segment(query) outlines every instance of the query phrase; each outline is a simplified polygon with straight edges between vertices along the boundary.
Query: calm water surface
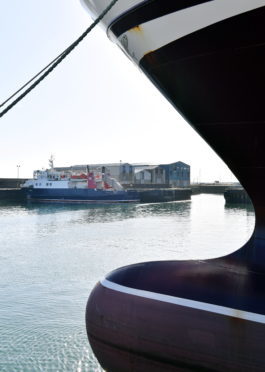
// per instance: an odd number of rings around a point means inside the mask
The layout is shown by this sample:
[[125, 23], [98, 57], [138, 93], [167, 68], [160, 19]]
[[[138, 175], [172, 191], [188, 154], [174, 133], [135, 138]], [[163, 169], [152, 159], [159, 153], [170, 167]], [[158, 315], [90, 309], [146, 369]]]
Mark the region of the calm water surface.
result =
[[237, 207], [226, 207], [222, 195], [196, 195], [188, 202], [128, 205], [87, 206], [39, 205], [0, 205], [0, 371], [27, 371], [102, 371], [89, 347], [85, 331], [85, 306], [90, 291], [98, 280], [110, 271], [120, 266], [143, 261], [173, 259], [184, 259], [216, 257], [232, 252], [244, 244], [253, 232], [255, 216], [251, 208]]

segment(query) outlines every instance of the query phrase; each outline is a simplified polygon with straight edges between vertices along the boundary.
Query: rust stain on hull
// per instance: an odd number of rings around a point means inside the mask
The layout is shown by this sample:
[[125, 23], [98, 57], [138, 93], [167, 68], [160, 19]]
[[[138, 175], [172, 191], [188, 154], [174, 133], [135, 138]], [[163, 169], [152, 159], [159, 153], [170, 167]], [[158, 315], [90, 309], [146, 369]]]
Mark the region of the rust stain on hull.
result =
[[129, 30], [130, 32], [134, 32], [143, 33], [143, 28], [139, 25], [138, 25], [134, 27]]

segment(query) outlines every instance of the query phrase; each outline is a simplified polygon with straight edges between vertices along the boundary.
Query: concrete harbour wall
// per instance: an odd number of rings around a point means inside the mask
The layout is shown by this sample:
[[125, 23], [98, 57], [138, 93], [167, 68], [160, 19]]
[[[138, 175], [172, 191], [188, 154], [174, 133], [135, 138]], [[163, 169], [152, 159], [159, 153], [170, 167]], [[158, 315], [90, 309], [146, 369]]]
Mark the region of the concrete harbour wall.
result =
[[163, 202], [167, 202], [183, 200], [190, 200], [191, 198], [191, 189], [189, 188], [162, 188], [160, 189], [141, 189], [137, 190], [140, 194], [140, 202], [145, 203]]
[[26, 181], [26, 179], [18, 178], [0, 178], [0, 189], [3, 189], [20, 188], [20, 185]]
[[243, 188], [230, 188], [232, 189], [227, 189], [224, 194], [225, 200], [227, 204], [250, 204], [252, 203], [251, 200], [246, 192]]

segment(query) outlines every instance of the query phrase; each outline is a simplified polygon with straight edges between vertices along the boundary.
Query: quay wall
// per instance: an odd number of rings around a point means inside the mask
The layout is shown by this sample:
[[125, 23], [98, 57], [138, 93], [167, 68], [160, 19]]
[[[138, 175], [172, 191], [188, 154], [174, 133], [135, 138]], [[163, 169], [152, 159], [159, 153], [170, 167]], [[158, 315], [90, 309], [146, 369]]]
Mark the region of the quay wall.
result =
[[19, 188], [0, 188], [0, 201], [5, 201], [10, 202], [8, 201], [15, 202], [21, 202], [26, 200], [26, 198], [24, 190]]
[[25, 200], [25, 195], [24, 190], [20, 188], [20, 185], [26, 181], [26, 179], [18, 178], [0, 178], [0, 201], [15, 202], [21, 202]]
[[25, 182], [28, 179], [16, 178], [0, 178], [0, 189], [15, 189], [19, 188], [21, 184]]
[[219, 194], [224, 194], [225, 190], [231, 187], [231, 184], [192, 184], [191, 187], [192, 193], [193, 195], [202, 193]]
[[230, 188], [232, 189], [227, 189], [224, 194], [224, 197], [227, 204], [250, 204], [252, 203], [246, 191], [242, 188]]
[[147, 184], [149, 183], [143, 184], [134, 184], [136, 183], [127, 184], [121, 183], [124, 189], [128, 189], [139, 190], [137, 191], [144, 189], [166, 189], [170, 188], [168, 184]]
[[140, 196], [140, 202], [145, 203], [163, 202], [167, 202], [185, 200], [190, 200], [191, 198], [191, 189], [189, 188], [162, 188], [158, 189], [141, 189], [135, 190], [139, 192]]

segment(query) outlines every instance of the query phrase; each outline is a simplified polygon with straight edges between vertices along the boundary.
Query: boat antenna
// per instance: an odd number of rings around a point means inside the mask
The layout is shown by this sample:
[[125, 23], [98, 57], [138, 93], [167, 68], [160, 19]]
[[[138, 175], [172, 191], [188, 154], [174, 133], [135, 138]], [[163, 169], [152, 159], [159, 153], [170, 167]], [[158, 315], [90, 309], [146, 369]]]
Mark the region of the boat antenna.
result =
[[69, 55], [73, 50], [92, 30], [102, 19], [109, 11], [115, 4], [119, 0], [112, 0], [111, 2], [87, 29], [82, 35], [60, 54], [34, 76], [26, 83], [4, 101], [0, 105], [0, 107], [4, 106], [8, 102], [26, 87], [39, 76], [39, 78], [34, 82], [9, 105], [2, 111], [0, 113], [0, 118], [2, 117], [10, 110], [21, 100], [29, 93], [43, 80], [62, 62], [65, 57]]

